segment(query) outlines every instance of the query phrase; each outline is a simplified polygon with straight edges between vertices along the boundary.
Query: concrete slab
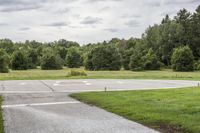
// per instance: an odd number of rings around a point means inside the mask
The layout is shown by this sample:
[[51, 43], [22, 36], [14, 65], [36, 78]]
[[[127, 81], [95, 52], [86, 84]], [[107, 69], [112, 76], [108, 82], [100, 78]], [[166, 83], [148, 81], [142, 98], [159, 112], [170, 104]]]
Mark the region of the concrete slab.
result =
[[17, 93], [19, 94], [3, 94], [4, 98], [4, 103], [2, 104], [6, 105], [10, 105], [25, 104], [42, 103], [54, 102], [58, 102], [73, 101], [77, 101], [69, 97], [68, 96], [69, 93], [31, 93], [23, 94]]
[[104, 80], [88, 79], [86, 80], [47, 80], [39, 81], [35, 80], [27, 81], [29, 80], [17, 81], [6, 81], [0, 82], [3, 86], [0, 91], [3, 94], [4, 98], [3, 106], [5, 131], [7, 133], [66, 133], [153, 133], [157, 131], [148, 128], [144, 126], [98, 108], [87, 105], [69, 97], [68, 95], [73, 92], [92, 91], [103, 91], [106, 85], [108, 90], [125, 90], [150, 89], [171, 88], [191, 86], [197, 86], [198, 81], [186, 81], [164, 80], [111, 80], [106, 79]]
[[4, 108], [5, 128], [5, 133], [29, 133], [33, 132], [40, 133], [79, 133], [155, 133], [158, 131], [153, 130], [134, 122], [125, 119], [121, 117], [111, 113], [105, 111], [96, 107], [89, 106], [83, 103], [75, 104], [70, 104], [54, 105], [40, 106], [36, 106], [16, 107]]
[[42, 82], [44, 82], [53, 88], [55, 92], [58, 91], [72, 92], [89, 91], [103, 91], [105, 88], [106, 86], [107, 90], [132, 90], [151, 89], [170, 88], [186, 87], [191, 86], [197, 86], [198, 82], [199, 81], [191, 81], [171, 80], [130, 80], [106, 79], [99, 80], [93, 79], [89, 79], [85, 80], [46, 80]]
[[51, 92], [52, 90], [46, 86], [42, 84], [44, 83], [43, 82], [35, 80], [27, 81], [29, 80], [19, 80], [17, 81], [4, 81], [3, 84], [5, 88], [5, 91], [36, 91], [38, 92], [47, 91]]

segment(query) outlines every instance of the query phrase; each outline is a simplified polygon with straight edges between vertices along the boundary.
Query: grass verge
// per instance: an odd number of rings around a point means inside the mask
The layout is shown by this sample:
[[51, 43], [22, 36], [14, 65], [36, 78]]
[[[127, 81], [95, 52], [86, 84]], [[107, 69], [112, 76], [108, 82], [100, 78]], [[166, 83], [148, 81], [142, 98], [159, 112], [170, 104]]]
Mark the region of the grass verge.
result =
[[172, 79], [179, 80], [177, 79], [186, 80], [200, 80], [200, 71], [190, 72], [173, 72], [172, 70], [168, 69], [166, 69], [158, 71], [138, 71], [140, 72], [122, 70], [120, 71], [85, 71], [85, 72], [87, 76], [68, 76], [68, 74], [71, 70], [80, 71], [84, 71], [84, 68], [73, 69], [65, 68], [61, 70], [42, 70], [38, 69], [28, 70], [22, 70], [12, 71], [11, 69], [10, 73], [1, 73], [0, 76], [0, 80], [31, 80], [50, 79]]
[[[4, 133], [4, 127], [3, 120], [3, 116], [2, 113], [3, 115], [2, 108], [0, 108], [0, 109], [0, 133]], [[2, 97], [0, 95], [0, 107], [2, 105], [2, 101], [3, 101]]]
[[119, 115], [142, 124], [161, 131], [165, 133], [173, 132], [174, 133], [200, 133], [200, 87], [193, 88], [170, 89], [164, 90], [156, 90], [134, 91], [112, 92], [91, 92], [83, 93], [71, 94], [71, 97], [75, 98], [83, 102], [100, 107], [108, 111]]

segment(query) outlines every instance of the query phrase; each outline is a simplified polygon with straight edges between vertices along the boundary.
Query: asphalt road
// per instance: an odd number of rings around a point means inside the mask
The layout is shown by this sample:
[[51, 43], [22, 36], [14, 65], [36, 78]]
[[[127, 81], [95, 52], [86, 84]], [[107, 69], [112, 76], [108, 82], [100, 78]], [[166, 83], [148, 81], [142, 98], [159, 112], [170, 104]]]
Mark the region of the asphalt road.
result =
[[150, 89], [167, 88], [171, 88], [193, 86], [197, 86], [198, 82], [196, 81], [186, 81], [164, 80], [107, 80], [109, 79], [101, 80], [88, 79], [86, 80], [35, 80], [27, 81], [29, 80], [17, 81], [0, 81], [0, 92], [4, 96], [3, 109], [5, 132], [8, 133], [153, 133], [157, 131], [148, 128], [144, 126], [103, 110], [96, 107], [87, 105], [69, 97], [68, 94], [76, 92], [93, 91], [104, 91], [105, 87], [106, 87], [108, 91], [123, 90]]

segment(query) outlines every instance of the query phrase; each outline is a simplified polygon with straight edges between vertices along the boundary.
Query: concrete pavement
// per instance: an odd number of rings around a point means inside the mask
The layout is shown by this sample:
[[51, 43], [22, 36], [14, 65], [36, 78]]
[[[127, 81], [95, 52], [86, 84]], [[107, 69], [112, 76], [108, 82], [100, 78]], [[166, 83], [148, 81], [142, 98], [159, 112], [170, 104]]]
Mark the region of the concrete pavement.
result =
[[111, 80], [106, 79], [104, 80], [89, 79], [85, 80], [39, 80], [7, 81], [0, 81], [0, 92], [4, 97], [4, 101], [3, 105], [5, 132], [8, 133], [77, 133], [153, 133], [157, 131], [148, 128], [144, 126], [103, 110], [96, 107], [87, 105], [71, 98], [67, 95], [73, 92], [96, 91], [103, 91], [106, 86], [108, 90], [115, 91], [113, 90], [147, 89], [170, 88], [193, 86], [197, 86], [198, 82], [196, 81], [186, 81], [164, 80]]

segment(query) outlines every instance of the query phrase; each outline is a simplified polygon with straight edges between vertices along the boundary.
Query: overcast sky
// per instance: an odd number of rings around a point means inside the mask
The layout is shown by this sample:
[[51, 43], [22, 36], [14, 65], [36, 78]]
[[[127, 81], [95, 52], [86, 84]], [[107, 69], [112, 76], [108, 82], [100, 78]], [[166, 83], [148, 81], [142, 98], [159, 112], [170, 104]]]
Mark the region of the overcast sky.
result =
[[200, 0], [0, 0], [0, 38], [9, 38], [15, 41], [34, 40], [46, 42], [51, 41], [57, 40], [63, 38], [69, 40], [76, 41], [82, 44], [84, 43], [95, 42], [106, 40], [108, 40], [114, 37], [123, 38], [140, 37], [141, 35], [149, 25], [153, 25], [155, 23], [159, 23], [166, 14], [169, 14], [171, 18], [176, 14], [178, 10], [185, 8], [190, 11], [193, 12], [200, 3]]

